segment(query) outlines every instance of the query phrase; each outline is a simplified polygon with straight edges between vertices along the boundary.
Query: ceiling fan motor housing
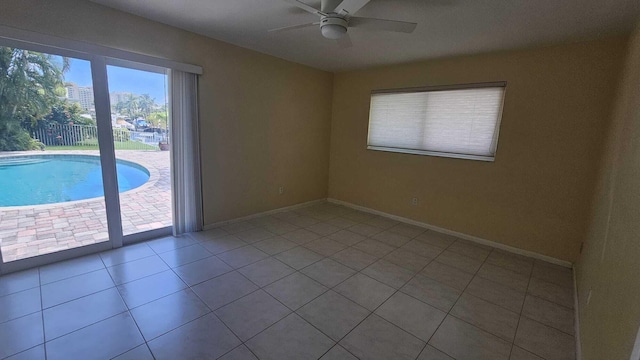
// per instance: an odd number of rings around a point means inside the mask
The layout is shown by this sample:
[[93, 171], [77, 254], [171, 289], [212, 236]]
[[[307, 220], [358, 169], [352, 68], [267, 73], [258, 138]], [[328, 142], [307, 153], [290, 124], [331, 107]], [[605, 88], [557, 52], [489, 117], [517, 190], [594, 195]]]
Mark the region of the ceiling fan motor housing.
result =
[[321, 32], [324, 37], [330, 39], [338, 39], [342, 37], [346, 34], [348, 26], [348, 21], [341, 17], [340, 16], [328, 16], [322, 16], [320, 24]]

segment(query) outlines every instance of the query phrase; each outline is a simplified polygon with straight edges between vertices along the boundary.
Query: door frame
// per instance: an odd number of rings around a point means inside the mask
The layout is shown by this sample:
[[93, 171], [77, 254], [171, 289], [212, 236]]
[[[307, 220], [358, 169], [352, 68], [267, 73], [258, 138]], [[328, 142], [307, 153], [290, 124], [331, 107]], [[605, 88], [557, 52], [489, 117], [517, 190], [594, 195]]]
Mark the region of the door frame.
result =
[[[0, 275], [74, 258], [121, 247], [125, 244], [143, 241], [172, 234], [173, 226], [123, 236], [121, 213], [116, 167], [116, 161], [111, 120], [111, 113], [107, 71], [107, 65], [111, 65], [141, 70], [158, 72], [161, 68], [163, 73], [168, 73], [169, 68], [99, 55], [55, 46], [45, 45], [32, 41], [32, 37], [53, 38], [49, 36], [16, 30], [28, 35], [26, 40], [20, 40], [13, 37], [4, 37], [3, 33], [7, 31], [6, 27], [0, 25], [0, 46], [12, 47], [54, 55], [90, 61], [96, 118], [99, 150], [103, 183], [105, 207], [107, 222], [108, 240], [98, 243], [17, 260], [5, 263], [0, 248]], [[135, 59], [156, 59], [133, 53]], [[66, 44], [76, 44], [75, 42], [64, 39], [57, 39]], [[176, 63], [192, 70], [194, 65]], [[174, 64], [170, 61], [164, 61], [163, 64]], [[17, 29], [11, 29], [10, 33]]]
[[[107, 99], [109, 99], [108, 92], [108, 71], [107, 66], [113, 66], [135, 70], [164, 74], [168, 80], [170, 69], [162, 66], [141, 63], [134, 61], [108, 57], [102, 57], [104, 60], [104, 66], [107, 94]], [[171, 235], [173, 231], [173, 226], [144, 231], [126, 235], [123, 234], [122, 228], [120, 228], [118, 242], [115, 244], [114, 248], [165, 236]], [[121, 226], [121, 209], [118, 201], [118, 215], [119, 223]], [[170, 174], [173, 170], [173, 166], [172, 157], [170, 157]], [[111, 123], [109, 123], [109, 135], [112, 136]], [[114, 155], [114, 167], [115, 165], [115, 151], [113, 151]], [[170, 117], [168, 113], [169, 127], [170, 125]], [[113, 148], [113, 139], [110, 144]], [[109, 105], [109, 117], [110, 115], [110, 103]], [[116, 191], [117, 189], [117, 181], [116, 183]], [[172, 190], [172, 198], [173, 196], [173, 188]], [[119, 191], [117, 196], [119, 199]]]
[[89, 61], [91, 68], [92, 83], [94, 99], [96, 110], [96, 122], [98, 137], [98, 146], [104, 194], [105, 209], [107, 220], [108, 240], [98, 243], [17, 260], [5, 263], [0, 249], [0, 275], [12, 272], [60, 261], [122, 246], [122, 233], [119, 216], [119, 201], [117, 189], [117, 175], [115, 171], [115, 158], [108, 92], [105, 87], [106, 81], [106, 68], [103, 57], [78, 51], [24, 41], [0, 37], [0, 46], [16, 48], [45, 53], [49, 55], [67, 57], [80, 60]]

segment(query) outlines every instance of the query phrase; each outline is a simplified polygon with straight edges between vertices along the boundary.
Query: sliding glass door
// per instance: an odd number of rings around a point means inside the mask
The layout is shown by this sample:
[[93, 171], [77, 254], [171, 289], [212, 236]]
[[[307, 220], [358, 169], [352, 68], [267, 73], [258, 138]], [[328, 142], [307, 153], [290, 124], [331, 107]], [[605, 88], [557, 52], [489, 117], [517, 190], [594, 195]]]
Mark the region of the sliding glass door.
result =
[[168, 112], [168, 82], [167, 69], [118, 61], [113, 65], [108, 65], [107, 69], [111, 114], [111, 125], [114, 136], [114, 145], [118, 171], [118, 183], [120, 190], [120, 209], [122, 229], [125, 240], [129, 237], [150, 231], [158, 231], [172, 226], [172, 194], [171, 190], [170, 127]]
[[167, 109], [167, 69], [125, 62], [78, 52], [9, 40], [0, 40], [0, 273], [12, 271], [121, 246], [125, 242], [138, 240], [170, 232], [172, 224], [171, 201], [170, 160], [168, 148], [170, 143]]
[[98, 135], [95, 108], [95, 99], [90, 58], [80, 58], [80, 54], [38, 51], [16, 46], [2, 46], [0, 50], [0, 246], [3, 262], [9, 263], [100, 243], [109, 248], [109, 235], [103, 183], [102, 149]]

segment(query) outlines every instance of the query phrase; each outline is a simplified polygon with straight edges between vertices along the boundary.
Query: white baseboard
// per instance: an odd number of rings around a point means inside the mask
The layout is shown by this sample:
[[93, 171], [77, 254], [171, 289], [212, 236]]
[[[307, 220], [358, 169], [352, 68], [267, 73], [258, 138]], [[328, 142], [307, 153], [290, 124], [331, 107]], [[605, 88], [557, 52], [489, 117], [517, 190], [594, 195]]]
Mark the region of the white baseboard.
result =
[[248, 220], [259, 217], [268, 215], [297, 209], [311, 206], [315, 204], [326, 202], [327, 201], [326, 197], [321, 199], [315, 200], [275, 209], [246, 216], [229, 220], [208, 224], [203, 226], [203, 230], [208, 230], [222, 226], [227, 224], [239, 222]]
[[579, 305], [578, 296], [576, 276], [576, 270], [574, 266], [572, 270], [573, 277], [574, 303], [574, 329], [576, 345], [576, 360], [582, 360], [582, 352], [580, 332], [580, 316], [578, 305]]
[[326, 199], [320, 199], [285, 207], [275, 209], [225, 221], [204, 225], [203, 230], [208, 230], [228, 224], [247, 220], [276, 213], [293, 210], [310, 206], [324, 202], [328, 202], [344, 206], [361, 211], [389, 218], [398, 221], [410, 224], [454, 236], [480, 244], [500, 249], [508, 252], [533, 258], [559, 265], [565, 267], [572, 268], [572, 263], [570, 262], [551, 257], [534, 252], [517, 248], [478, 237], [443, 228], [422, 222], [387, 213], [336, 199], [330, 198]]
[[458, 237], [467, 240], [480, 244], [500, 249], [508, 252], [548, 262], [568, 268], [572, 268], [572, 263], [567, 261], [555, 258], [530, 251], [521, 249], [470, 235], [447, 229], [395, 215], [372, 209], [332, 198], [328, 198], [327, 201], [335, 204], [342, 205], [354, 209], [373, 214], [389, 218], [398, 221], [414, 225], [435, 231]]

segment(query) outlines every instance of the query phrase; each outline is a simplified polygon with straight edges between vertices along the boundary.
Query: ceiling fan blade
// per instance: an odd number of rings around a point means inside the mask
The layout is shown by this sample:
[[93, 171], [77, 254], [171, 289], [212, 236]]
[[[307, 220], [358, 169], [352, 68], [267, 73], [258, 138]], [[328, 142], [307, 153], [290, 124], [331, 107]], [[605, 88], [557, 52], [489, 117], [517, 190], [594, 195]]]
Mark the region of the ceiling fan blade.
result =
[[338, 44], [341, 48], [348, 48], [353, 46], [353, 44], [350, 37], [348, 33], [346, 33], [340, 38], [336, 40]]
[[334, 12], [334, 11], [337, 7], [343, 0], [321, 0], [321, 11], [328, 13]]
[[368, 3], [371, 0], [343, 0], [336, 8], [334, 11], [336, 13], [344, 13], [348, 15], [353, 15]]
[[286, 2], [310, 13], [315, 14], [321, 16], [327, 15], [323, 12], [298, 0], [283, 0]]
[[414, 31], [417, 25], [417, 23], [406, 22], [402, 21], [389, 20], [369, 18], [357, 17], [351, 17], [349, 20], [349, 27], [355, 27], [373, 30], [391, 31], [396, 32], [410, 33]]
[[297, 29], [309, 27], [313, 26], [317, 26], [321, 23], [319, 22], [313, 22], [315, 23], [310, 23], [297, 25], [289, 26], [278, 28], [268, 30], [269, 33], [273, 33], [280, 32]]

